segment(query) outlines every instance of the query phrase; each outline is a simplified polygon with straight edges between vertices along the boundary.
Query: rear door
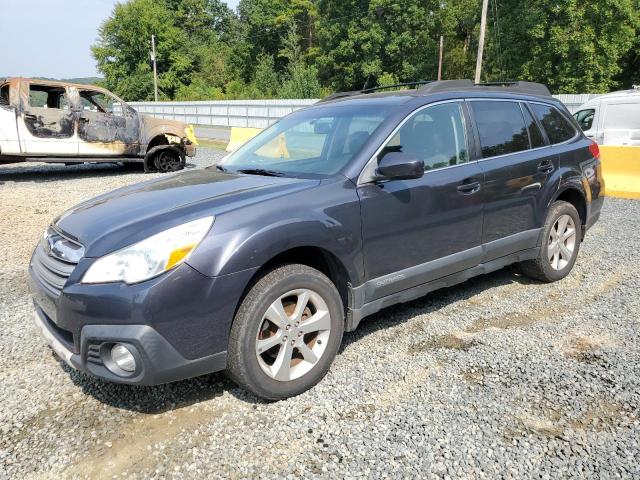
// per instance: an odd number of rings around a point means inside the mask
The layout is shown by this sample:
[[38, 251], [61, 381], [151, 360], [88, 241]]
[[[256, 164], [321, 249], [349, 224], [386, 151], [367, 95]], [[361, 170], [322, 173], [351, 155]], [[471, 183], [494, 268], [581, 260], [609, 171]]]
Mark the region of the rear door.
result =
[[78, 142], [75, 134], [76, 116], [69, 99], [69, 92], [65, 86], [48, 85], [25, 81], [21, 83], [20, 96], [21, 109], [18, 118], [18, 129], [22, 151], [28, 155], [45, 156], [76, 156], [78, 151]]
[[426, 169], [422, 178], [407, 180], [387, 180], [359, 184], [358, 191], [361, 202], [365, 267], [368, 280], [365, 295], [366, 302], [476, 266], [481, 261], [482, 202], [482, 174], [477, 161], [471, 159], [467, 130], [468, 119], [463, 101], [451, 101], [427, 106], [410, 115], [386, 143], [366, 171], [388, 151], [400, 151], [424, 161]]
[[483, 192], [484, 214], [482, 241], [484, 248], [483, 262], [487, 262], [515, 252], [535, 247], [543, 220], [539, 215], [549, 179], [553, 171], [558, 168], [558, 156], [550, 149], [537, 121], [524, 103], [516, 100], [473, 99], [468, 101], [476, 128], [482, 159], [479, 163], [485, 178], [485, 187]]
[[139, 151], [139, 139], [140, 133], [138, 116], [135, 111], [113, 96], [103, 91], [88, 89], [80, 89], [78, 93], [80, 106], [78, 130], [79, 144], [79, 155], [84, 156], [136, 156]]

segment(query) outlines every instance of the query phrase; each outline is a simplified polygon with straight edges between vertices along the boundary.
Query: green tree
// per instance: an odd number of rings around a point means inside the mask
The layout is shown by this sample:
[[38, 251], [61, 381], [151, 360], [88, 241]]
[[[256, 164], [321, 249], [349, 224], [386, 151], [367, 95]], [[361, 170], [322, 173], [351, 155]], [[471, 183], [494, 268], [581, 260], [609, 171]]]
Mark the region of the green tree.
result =
[[298, 99], [317, 98], [321, 95], [321, 86], [318, 77], [318, 69], [314, 66], [309, 66], [301, 62], [290, 64], [287, 76], [279, 91], [280, 98]]
[[261, 97], [271, 98], [275, 96], [280, 85], [279, 77], [275, 70], [275, 65], [273, 56], [264, 54], [258, 57], [253, 80], [253, 84]]
[[436, 21], [434, 13], [440, 7], [436, 0], [346, 0], [339, 2], [328, 0], [318, 0], [320, 16], [318, 23], [318, 37], [321, 51], [318, 58], [323, 83], [330, 85], [337, 90], [360, 88], [366, 83], [370, 85], [377, 83], [377, 78], [385, 72], [393, 73], [401, 81], [410, 81], [433, 78], [437, 70], [437, 41], [439, 34], [435, 29]]
[[[499, 40], [503, 61], [502, 76], [537, 81], [547, 84], [554, 93], [605, 92], [617, 87], [616, 77], [622, 74], [621, 61], [630, 50], [636, 37], [638, 18], [638, 0], [579, 0], [524, 2], [513, 0], [503, 0], [500, 4], [500, 33]], [[487, 59], [487, 71], [490, 77], [501, 71], [494, 56]]]

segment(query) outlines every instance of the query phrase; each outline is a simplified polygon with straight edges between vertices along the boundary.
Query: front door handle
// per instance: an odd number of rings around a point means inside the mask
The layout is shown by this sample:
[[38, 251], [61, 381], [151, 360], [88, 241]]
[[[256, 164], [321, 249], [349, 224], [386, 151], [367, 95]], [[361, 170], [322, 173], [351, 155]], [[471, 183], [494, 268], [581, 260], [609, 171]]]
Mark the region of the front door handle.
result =
[[457, 187], [457, 191], [463, 194], [468, 195], [476, 193], [480, 190], [480, 182], [474, 181], [465, 180], [464, 182]]
[[546, 174], [550, 173], [554, 170], [554, 166], [552, 162], [550, 161], [542, 161], [538, 166], [538, 170], [543, 173], [547, 173]]

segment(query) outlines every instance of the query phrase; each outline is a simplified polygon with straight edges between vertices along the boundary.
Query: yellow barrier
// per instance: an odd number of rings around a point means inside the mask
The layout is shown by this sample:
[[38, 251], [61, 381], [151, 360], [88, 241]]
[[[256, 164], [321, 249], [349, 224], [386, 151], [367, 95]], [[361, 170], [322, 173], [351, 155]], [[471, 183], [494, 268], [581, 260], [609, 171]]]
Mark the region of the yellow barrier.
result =
[[231, 152], [236, 150], [245, 143], [252, 138], [258, 134], [262, 130], [257, 128], [239, 127], [232, 127], [231, 131], [230, 140], [226, 148], [226, 152]]
[[602, 169], [605, 185], [605, 195], [614, 197], [625, 198], [633, 198], [640, 199], [640, 146], [600, 146]]

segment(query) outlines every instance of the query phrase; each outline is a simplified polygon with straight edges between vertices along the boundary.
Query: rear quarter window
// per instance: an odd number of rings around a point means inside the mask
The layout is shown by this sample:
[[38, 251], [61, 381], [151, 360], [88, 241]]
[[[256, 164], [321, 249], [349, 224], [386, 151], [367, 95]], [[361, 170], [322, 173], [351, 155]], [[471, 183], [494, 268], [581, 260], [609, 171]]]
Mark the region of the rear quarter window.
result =
[[533, 103], [530, 105], [534, 113], [537, 117], [545, 130], [551, 144], [561, 143], [570, 139], [576, 134], [575, 129], [565, 117], [553, 106]]

